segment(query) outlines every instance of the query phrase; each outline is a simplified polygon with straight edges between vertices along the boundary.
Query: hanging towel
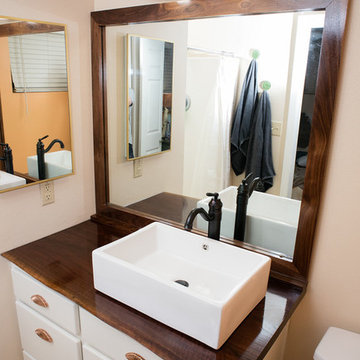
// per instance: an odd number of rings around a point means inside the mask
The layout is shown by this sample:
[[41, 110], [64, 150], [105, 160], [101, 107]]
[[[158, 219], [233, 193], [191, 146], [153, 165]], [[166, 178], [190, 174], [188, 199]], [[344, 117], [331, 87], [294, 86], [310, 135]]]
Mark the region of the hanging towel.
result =
[[251, 122], [255, 109], [257, 97], [257, 90], [258, 86], [257, 81], [257, 64], [255, 60], [252, 60], [248, 69], [243, 85], [240, 98], [237, 107], [233, 121], [231, 133], [231, 165], [236, 175], [240, 175], [245, 169], [249, 138], [250, 134]]
[[274, 169], [272, 155], [271, 120], [271, 112], [270, 99], [268, 94], [265, 90], [261, 95], [257, 104], [250, 133], [246, 166], [246, 175], [253, 173], [253, 178], [260, 177], [261, 180], [258, 184], [256, 190], [266, 192], [273, 184], [273, 177], [276, 175]]

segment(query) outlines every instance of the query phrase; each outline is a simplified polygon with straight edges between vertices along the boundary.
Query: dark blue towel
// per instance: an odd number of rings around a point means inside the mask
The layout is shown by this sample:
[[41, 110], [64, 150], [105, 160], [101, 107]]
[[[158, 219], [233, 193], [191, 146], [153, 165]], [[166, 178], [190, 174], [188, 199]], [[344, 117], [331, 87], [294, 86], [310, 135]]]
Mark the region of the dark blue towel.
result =
[[231, 165], [236, 175], [240, 175], [245, 169], [249, 138], [250, 134], [251, 122], [254, 113], [257, 97], [257, 90], [258, 86], [257, 81], [257, 64], [255, 60], [252, 60], [248, 69], [243, 85], [241, 94], [232, 125], [231, 136]]
[[256, 107], [250, 132], [246, 166], [246, 175], [253, 173], [253, 178], [260, 177], [261, 180], [255, 190], [266, 192], [273, 184], [273, 178], [275, 175], [272, 156], [271, 113], [270, 99], [268, 94], [265, 90], [261, 95]]

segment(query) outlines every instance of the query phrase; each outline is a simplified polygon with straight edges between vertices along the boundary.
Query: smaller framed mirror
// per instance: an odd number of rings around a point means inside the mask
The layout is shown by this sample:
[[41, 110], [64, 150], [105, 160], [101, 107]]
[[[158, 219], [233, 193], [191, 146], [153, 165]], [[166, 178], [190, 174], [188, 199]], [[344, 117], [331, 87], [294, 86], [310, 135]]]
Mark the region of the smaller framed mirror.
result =
[[73, 162], [70, 117], [66, 25], [62, 24], [48, 23], [0, 16], [0, 47], [1, 51], [0, 64], [0, 192], [12, 190], [28, 185], [73, 174]]
[[126, 154], [127, 160], [133, 160], [169, 151], [171, 147], [172, 109], [173, 79], [173, 67], [174, 45], [172, 42], [135, 35], [127, 34], [127, 61], [126, 82], [127, 86], [126, 133]]

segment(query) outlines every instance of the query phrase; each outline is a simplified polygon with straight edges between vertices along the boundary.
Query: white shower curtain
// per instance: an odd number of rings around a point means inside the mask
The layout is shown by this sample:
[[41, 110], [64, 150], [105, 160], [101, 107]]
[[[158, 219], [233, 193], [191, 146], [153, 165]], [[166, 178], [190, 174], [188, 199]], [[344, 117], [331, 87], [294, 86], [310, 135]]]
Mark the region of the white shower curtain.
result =
[[191, 107], [186, 114], [185, 135], [184, 182], [184, 195], [199, 198], [205, 197], [205, 193], [219, 191], [230, 185], [230, 135], [232, 116], [235, 104], [239, 73], [240, 59], [221, 56], [201, 56], [188, 56], [187, 87], [187, 94], [191, 99]]

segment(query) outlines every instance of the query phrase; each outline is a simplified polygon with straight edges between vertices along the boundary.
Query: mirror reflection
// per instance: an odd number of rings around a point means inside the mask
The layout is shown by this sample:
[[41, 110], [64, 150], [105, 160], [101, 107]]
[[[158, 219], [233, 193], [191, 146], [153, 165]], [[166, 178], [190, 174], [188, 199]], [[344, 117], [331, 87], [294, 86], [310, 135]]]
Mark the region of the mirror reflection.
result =
[[36, 183], [37, 181], [54, 178], [72, 173], [72, 165], [68, 81], [65, 29], [63, 25], [44, 23], [6, 18], [0, 18], [0, 47], [1, 51], [0, 64], [0, 172], [0, 191], [23, 185]]
[[[206, 192], [218, 192], [223, 203], [221, 229], [221, 235], [234, 239], [238, 189], [247, 187], [248, 204], [246, 210], [246, 231], [241, 239], [255, 246], [270, 250], [282, 257], [292, 258], [295, 244], [313, 107], [324, 14], [320, 12], [310, 12], [249, 16], [235, 16], [220, 18], [122, 26], [107, 28], [108, 116], [108, 135], [110, 202], [184, 224], [186, 218], [192, 208], [203, 207], [207, 212], [210, 198], [206, 196]], [[127, 108], [116, 99], [121, 99], [126, 88], [121, 70], [124, 55], [120, 48], [128, 32], [164, 39], [174, 43], [174, 79], [172, 113], [172, 151], [160, 157], [143, 159], [140, 165], [143, 176], [135, 177], [134, 169], [123, 158], [123, 136], [126, 132], [121, 123], [121, 110]], [[249, 94], [247, 83], [253, 83], [254, 106], [248, 111], [250, 117], [248, 128], [254, 133], [247, 133], [236, 143], [232, 137], [237, 112], [241, 114], [241, 124], [248, 103], [243, 94]], [[242, 166], [234, 169], [234, 143], [245, 157]], [[198, 216], [195, 226], [206, 232], [208, 224]], [[256, 63], [256, 78], [248, 76]], [[244, 183], [245, 175], [252, 176]], [[245, 142], [247, 152], [243, 154]], [[259, 177], [260, 181], [252, 182]]]
[[171, 132], [172, 85], [173, 73], [173, 43], [166, 41], [131, 35], [127, 35], [127, 41], [128, 45], [127, 72], [128, 95], [127, 96], [128, 109], [127, 114], [127, 159], [130, 160], [147, 156], [170, 150]]

